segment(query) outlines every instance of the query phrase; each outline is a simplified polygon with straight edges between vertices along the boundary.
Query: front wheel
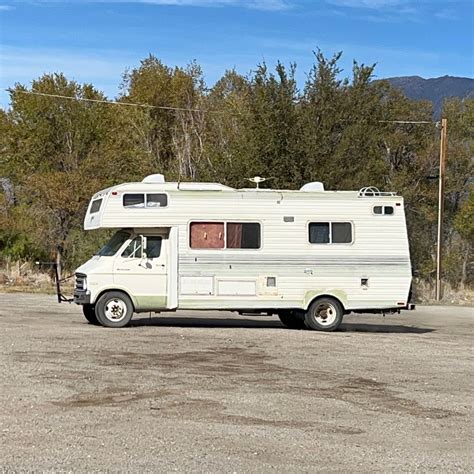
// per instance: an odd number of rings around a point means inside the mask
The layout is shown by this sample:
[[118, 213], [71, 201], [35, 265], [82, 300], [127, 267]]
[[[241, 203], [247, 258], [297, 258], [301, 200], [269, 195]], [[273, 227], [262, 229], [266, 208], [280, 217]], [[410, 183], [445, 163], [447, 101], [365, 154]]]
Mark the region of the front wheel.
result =
[[334, 331], [339, 327], [342, 322], [344, 310], [340, 302], [335, 299], [327, 297], [323, 297], [314, 301], [307, 310], [305, 317], [305, 323], [307, 327], [314, 330], [327, 331]]
[[99, 323], [104, 327], [117, 328], [123, 327], [129, 324], [133, 314], [133, 306], [129, 297], [124, 293], [117, 291], [111, 291], [105, 293], [100, 297], [95, 306], [95, 312]]

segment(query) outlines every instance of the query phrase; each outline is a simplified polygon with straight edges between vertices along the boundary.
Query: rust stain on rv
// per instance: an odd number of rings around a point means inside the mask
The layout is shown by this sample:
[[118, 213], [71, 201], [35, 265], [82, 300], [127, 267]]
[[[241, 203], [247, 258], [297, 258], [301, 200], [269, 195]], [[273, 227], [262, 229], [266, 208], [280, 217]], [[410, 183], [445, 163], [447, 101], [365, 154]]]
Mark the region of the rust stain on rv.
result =
[[307, 309], [313, 300], [318, 297], [323, 296], [331, 296], [339, 300], [345, 308], [347, 305], [347, 293], [342, 290], [334, 289], [326, 290], [328, 289], [314, 289], [316, 290], [306, 291], [303, 302], [304, 308]]

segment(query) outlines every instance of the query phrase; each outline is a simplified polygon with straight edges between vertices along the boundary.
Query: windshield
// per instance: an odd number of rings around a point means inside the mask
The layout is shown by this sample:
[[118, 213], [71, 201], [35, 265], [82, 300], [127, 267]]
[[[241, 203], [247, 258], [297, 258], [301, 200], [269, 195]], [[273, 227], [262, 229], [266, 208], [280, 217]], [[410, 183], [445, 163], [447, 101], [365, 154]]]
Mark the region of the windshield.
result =
[[112, 256], [116, 254], [116, 253], [121, 247], [126, 240], [130, 237], [130, 233], [123, 231], [117, 231], [111, 238], [106, 245], [101, 248], [97, 255], [102, 256]]

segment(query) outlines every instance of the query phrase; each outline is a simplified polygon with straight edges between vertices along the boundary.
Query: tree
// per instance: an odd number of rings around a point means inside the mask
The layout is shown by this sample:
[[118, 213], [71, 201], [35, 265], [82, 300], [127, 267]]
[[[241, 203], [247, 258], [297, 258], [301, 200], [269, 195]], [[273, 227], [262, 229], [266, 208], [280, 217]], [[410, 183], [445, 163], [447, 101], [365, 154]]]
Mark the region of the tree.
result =
[[[68, 250], [68, 237], [71, 229], [80, 226], [90, 195], [102, 186], [95, 166], [100, 160], [99, 149], [106, 135], [109, 110], [99, 104], [27, 94], [30, 90], [18, 83], [11, 92], [11, 109], [7, 114], [10, 126], [8, 143], [6, 143], [4, 171], [15, 184], [18, 199], [17, 222], [22, 222], [23, 231], [33, 238], [37, 245], [43, 247], [45, 251], [56, 254], [59, 261], [62, 254]], [[105, 99], [103, 95], [90, 85], [80, 85], [73, 81], [69, 81], [61, 74], [48, 74], [33, 82], [31, 92], [63, 95], [76, 99]]]

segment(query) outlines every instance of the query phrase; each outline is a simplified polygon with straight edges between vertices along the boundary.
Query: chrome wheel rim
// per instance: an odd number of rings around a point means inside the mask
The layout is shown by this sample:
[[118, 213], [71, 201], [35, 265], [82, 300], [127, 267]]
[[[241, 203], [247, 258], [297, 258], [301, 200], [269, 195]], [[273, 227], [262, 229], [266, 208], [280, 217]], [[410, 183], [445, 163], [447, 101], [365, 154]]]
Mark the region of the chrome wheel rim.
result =
[[337, 317], [337, 311], [334, 305], [330, 303], [321, 303], [316, 307], [315, 312], [315, 318], [316, 322], [322, 326], [330, 326], [336, 321]]
[[109, 321], [114, 322], [118, 322], [122, 320], [126, 317], [127, 311], [127, 307], [126, 303], [122, 300], [118, 298], [112, 298], [106, 302], [105, 307], [105, 316]]

